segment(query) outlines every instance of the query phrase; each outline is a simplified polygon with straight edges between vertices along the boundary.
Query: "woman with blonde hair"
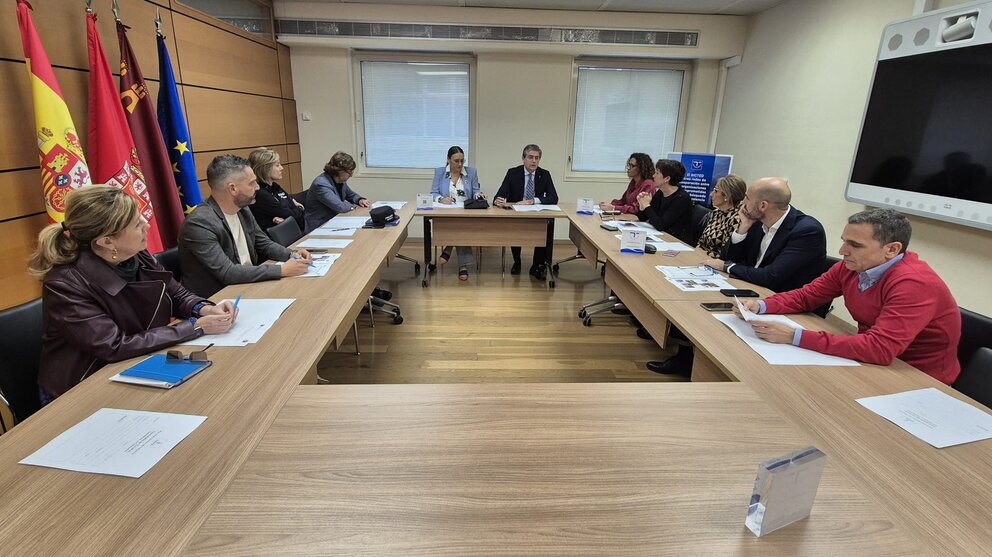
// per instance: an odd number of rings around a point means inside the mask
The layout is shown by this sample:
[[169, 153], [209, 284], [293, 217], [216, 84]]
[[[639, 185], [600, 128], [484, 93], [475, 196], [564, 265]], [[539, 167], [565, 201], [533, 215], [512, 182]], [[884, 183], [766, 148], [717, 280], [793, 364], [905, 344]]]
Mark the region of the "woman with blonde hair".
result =
[[[64, 222], [45, 227], [39, 234], [38, 247], [29, 260], [29, 273], [43, 281], [43, 346], [38, 380], [43, 404], [61, 395], [108, 363], [139, 356], [207, 334], [228, 332], [236, 316], [230, 301], [217, 305], [186, 290], [146, 250], [148, 223], [138, 212], [136, 201], [119, 188], [93, 184], [74, 191], [67, 196]], [[169, 324], [173, 316], [183, 320]]]
[[739, 212], [747, 190], [746, 182], [740, 177], [732, 174], [723, 177], [718, 180], [711, 194], [711, 202], [714, 208], [696, 246], [707, 252], [710, 257], [719, 257], [723, 247], [740, 224]]
[[287, 193], [276, 181], [283, 179], [283, 167], [278, 153], [266, 147], [261, 147], [251, 152], [248, 159], [256, 177], [259, 188], [255, 196], [255, 201], [249, 207], [259, 226], [263, 231], [290, 218], [294, 218], [302, 231], [305, 225], [304, 206]]

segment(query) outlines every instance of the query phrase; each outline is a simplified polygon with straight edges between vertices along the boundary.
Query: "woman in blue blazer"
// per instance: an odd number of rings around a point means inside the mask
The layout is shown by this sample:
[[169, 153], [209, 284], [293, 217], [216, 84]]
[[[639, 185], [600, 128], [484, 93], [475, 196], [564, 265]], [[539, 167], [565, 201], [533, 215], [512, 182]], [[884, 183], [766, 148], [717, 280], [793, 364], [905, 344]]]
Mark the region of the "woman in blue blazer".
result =
[[[458, 146], [452, 146], [447, 152], [447, 165], [436, 168], [433, 181], [431, 194], [434, 201], [440, 203], [462, 206], [466, 200], [471, 200], [485, 197], [481, 190], [476, 169], [464, 165], [465, 161], [464, 151]], [[458, 276], [460, 281], [468, 281], [468, 268], [475, 263], [472, 248], [464, 246], [456, 246], [458, 256], [459, 270]], [[438, 259], [440, 264], [445, 265], [450, 258], [452, 247], [448, 246], [443, 248], [441, 255]]]

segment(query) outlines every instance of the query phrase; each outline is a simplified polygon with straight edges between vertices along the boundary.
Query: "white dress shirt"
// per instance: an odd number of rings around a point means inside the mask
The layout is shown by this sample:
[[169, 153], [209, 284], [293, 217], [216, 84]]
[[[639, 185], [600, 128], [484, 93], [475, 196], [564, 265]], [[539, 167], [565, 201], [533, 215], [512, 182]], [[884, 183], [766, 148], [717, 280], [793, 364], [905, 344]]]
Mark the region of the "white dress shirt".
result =
[[[779, 228], [786, 217], [792, 211], [791, 204], [782, 217], [769, 227], [762, 224], [762, 228], [764, 235], [761, 241], [760, 246], [759, 255], [754, 267], [759, 267], [768, 248]], [[739, 243], [746, 238], [746, 234], [740, 234], [735, 230], [731, 236], [731, 242], [735, 244]]]

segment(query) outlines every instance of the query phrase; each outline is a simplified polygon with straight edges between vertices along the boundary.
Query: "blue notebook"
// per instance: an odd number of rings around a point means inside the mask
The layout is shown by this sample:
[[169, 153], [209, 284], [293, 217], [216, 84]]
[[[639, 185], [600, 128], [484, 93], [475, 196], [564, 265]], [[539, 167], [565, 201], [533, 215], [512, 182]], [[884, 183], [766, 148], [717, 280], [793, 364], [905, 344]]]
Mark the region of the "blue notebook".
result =
[[112, 377], [111, 380], [128, 383], [165, 388], [170, 388], [180, 384], [187, 380], [212, 364], [210, 361], [192, 361], [186, 360], [179, 362], [168, 362], [165, 354], [155, 354], [135, 364], [126, 370]]

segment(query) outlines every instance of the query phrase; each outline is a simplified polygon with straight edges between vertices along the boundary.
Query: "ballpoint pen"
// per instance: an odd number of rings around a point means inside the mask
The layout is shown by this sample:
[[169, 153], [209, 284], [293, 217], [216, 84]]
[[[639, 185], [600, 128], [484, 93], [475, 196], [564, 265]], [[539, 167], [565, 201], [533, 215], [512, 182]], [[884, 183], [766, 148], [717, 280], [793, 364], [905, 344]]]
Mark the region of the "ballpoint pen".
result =
[[233, 304], [233, 309], [235, 312], [238, 308], [239, 303], [242, 296], [240, 293], [236, 298]]

